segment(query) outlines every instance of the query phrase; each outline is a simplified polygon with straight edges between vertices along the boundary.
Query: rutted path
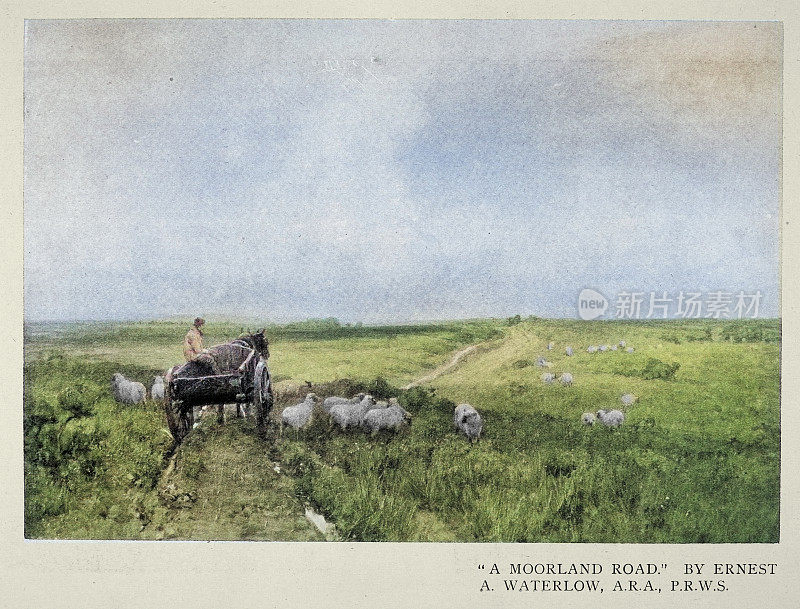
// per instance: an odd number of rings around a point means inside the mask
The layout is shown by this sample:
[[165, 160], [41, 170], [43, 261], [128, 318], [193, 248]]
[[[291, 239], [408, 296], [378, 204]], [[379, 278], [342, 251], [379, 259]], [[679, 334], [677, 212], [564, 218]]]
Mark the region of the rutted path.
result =
[[458, 365], [462, 359], [477, 349], [479, 345], [471, 345], [454, 354], [450, 361], [440, 366], [425, 376], [418, 379], [402, 387], [401, 389], [406, 390], [431, 381], [448, 372]]

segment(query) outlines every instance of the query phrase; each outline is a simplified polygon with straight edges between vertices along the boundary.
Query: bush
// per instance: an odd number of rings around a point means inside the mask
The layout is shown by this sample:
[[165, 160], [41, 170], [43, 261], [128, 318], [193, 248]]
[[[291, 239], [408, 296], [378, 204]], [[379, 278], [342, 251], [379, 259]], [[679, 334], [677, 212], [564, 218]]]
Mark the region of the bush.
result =
[[640, 373], [641, 377], [647, 380], [661, 379], [664, 380], [670, 380], [674, 379], [676, 372], [680, 368], [680, 364], [676, 362], [671, 364], [668, 364], [655, 358], [649, 358]]
[[366, 392], [373, 396], [375, 398], [381, 400], [386, 400], [392, 397], [396, 397], [399, 393], [399, 389], [389, 384], [386, 379], [379, 377], [367, 385]]
[[622, 365], [615, 368], [614, 373], [620, 375], [634, 377], [639, 377], [648, 380], [660, 379], [663, 380], [673, 380], [680, 366], [677, 362], [669, 364], [655, 358], [649, 358], [643, 368], [638, 368], [630, 362]]
[[100, 397], [98, 392], [89, 388], [86, 383], [78, 381], [75, 385], [64, 389], [58, 394], [58, 403], [59, 407], [66, 411], [72, 416], [77, 418], [89, 416], [94, 413], [94, 409]]

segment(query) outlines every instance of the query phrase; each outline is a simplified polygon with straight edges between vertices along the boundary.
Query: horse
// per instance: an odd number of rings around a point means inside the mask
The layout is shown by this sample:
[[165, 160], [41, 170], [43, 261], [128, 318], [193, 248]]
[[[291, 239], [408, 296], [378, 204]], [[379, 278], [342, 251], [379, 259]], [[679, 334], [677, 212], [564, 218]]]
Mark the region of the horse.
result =
[[239, 404], [248, 401], [256, 405], [256, 419], [260, 429], [265, 423], [265, 404], [267, 413], [273, 401], [272, 389], [266, 361], [269, 357], [269, 347], [263, 328], [254, 333], [246, 334], [228, 342], [205, 349], [192, 360], [168, 370], [165, 376], [165, 390], [164, 403], [168, 428], [178, 443], [187, 435], [194, 425], [193, 406], [217, 404], [217, 421], [224, 422], [224, 404], [231, 401], [237, 401], [237, 417], [241, 416]]

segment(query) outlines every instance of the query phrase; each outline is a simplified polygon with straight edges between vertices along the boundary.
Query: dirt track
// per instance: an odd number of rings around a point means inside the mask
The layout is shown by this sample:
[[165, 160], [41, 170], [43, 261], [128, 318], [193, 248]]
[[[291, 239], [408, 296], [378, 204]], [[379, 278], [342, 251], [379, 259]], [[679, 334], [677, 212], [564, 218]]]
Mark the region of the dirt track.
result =
[[477, 345], [471, 345], [454, 354], [451, 360], [435, 369], [430, 373], [402, 387], [403, 391], [431, 381], [446, 373], [456, 366], [465, 357], [477, 349]]

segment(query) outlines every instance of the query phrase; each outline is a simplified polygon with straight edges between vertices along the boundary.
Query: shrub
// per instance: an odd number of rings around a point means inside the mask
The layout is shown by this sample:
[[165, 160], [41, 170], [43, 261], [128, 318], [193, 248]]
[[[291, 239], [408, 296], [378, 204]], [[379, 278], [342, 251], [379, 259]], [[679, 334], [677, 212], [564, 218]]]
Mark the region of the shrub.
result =
[[661, 339], [668, 342], [671, 342], [678, 345], [682, 342], [680, 337], [677, 332], [669, 332], [661, 335]]
[[638, 368], [631, 362], [615, 367], [614, 373], [625, 376], [638, 377], [648, 380], [660, 379], [663, 380], [673, 380], [680, 366], [677, 362], [669, 364], [655, 358], [649, 358], [643, 368]]
[[676, 362], [671, 364], [668, 364], [655, 358], [649, 358], [640, 373], [641, 377], [647, 380], [661, 379], [664, 380], [670, 380], [674, 379], [676, 372], [680, 368], [680, 364]]

